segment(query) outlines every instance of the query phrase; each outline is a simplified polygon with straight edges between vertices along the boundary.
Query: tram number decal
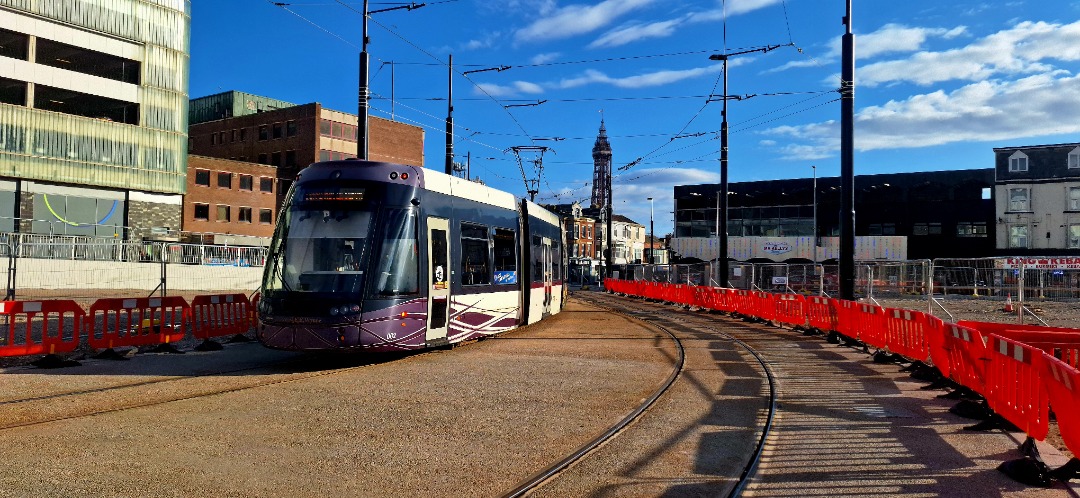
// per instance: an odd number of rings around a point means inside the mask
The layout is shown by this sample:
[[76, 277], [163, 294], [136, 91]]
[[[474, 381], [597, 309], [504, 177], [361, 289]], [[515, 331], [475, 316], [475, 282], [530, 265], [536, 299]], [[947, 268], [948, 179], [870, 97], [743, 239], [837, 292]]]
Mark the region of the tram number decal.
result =
[[386, 338], [387, 340], [391, 340], [396, 339], [396, 332], [390, 332], [386, 334]]

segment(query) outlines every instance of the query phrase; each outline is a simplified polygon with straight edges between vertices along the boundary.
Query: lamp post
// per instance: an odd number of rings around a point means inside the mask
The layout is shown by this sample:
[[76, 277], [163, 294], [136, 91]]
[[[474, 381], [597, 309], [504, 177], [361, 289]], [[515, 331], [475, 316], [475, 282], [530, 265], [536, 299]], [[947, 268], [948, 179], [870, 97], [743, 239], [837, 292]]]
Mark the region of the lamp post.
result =
[[654, 210], [653, 197], [646, 198], [650, 201], [650, 235], [649, 258], [649, 265], [655, 264], [655, 243], [654, 220]]
[[812, 186], [813, 192], [812, 197], [813, 201], [813, 225], [812, 229], [814, 244], [814, 253], [813, 262], [817, 264], [818, 231], [817, 224], [817, 203], [816, 198], [817, 190], [816, 169], [816, 165], [812, 165], [813, 175], [813, 182]]

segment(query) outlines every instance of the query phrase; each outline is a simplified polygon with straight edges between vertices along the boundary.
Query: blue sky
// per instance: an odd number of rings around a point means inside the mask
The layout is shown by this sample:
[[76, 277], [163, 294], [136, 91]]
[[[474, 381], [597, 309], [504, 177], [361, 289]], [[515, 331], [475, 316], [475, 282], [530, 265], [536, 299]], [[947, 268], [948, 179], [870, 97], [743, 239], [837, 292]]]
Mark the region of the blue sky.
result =
[[[520, 169], [510, 146], [544, 145], [553, 149], [545, 154], [538, 202], [588, 201], [592, 171], [591, 149], [603, 114], [613, 150], [615, 211], [649, 226], [649, 197], [654, 197], [657, 234], [671, 231], [672, 186], [719, 182], [720, 102], [707, 103], [707, 95], [721, 95], [720, 68], [708, 55], [780, 44], [774, 51], [734, 56], [729, 60], [728, 94], [752, 97], [730, 102], [730, 182], [809, 177], [815, 164], [819, 176], [839, 175], [839, 74], [845, 0], [709, 0], [666, 2], [659, 0], [437, 0], [422, 8], [372, 14], [369, 24], [373, 116], [394, 118], [426, 129], [425, 166], [442, 170], [449, 54], [454, 54], [455, 152], [472, 154], [472, 173], [494, 187], [525, 196], [523, 176], [536, 177], [529, 153]], [[915, 0], [900, 2], [854, 0], [853, 23], [856, 40], [856, 175], [992, 167], [993, 147], [1080, 141], [1080, 1], [1011, 1], [1007, 2]], [[297, 0], [282, 8], [266, 0], [193, 0], [190, 96], [235, 89], [298, 103], [320, 102], [326, 107], [356, 113], [362, 2], [327, 0]], [[462, 75], [464, 71], [502, 66], [511, 69]], [[398, 5], [372, 1], [371, 10]], [[541, 105], [505, 108], [542, 101]]]

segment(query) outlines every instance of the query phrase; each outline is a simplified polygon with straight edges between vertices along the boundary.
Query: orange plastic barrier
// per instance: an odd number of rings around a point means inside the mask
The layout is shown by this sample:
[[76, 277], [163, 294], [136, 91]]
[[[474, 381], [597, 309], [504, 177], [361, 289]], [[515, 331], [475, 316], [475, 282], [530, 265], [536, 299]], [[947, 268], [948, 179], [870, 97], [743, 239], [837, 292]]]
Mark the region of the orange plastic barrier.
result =
[[0, 338], [0, 357], [45, 354], [53, 354], [71, 352], [79, 345], [80, 337], [84, 332], [85, 314], [76, 302], [69, 300], [48, 300], [44, 301], [0, 301], [0, 314], [6, 323], [6, 330]]
[[775, 301], [771, 293], [762, 291], [753, 291], [751, 294], [751, 315], [761, 319], [770, 321], [776, 319], [776, 308]]
[[811, 296], [806, 299], [806, 307], [809, 325], [819, 330], [826, 332], [836, 331], [838, 318], [836, 309], [834, 305], [834, 300], [821, 296]]
[[775, 294], [773, 297], [775, 304], [775, 312], [776, 320], [782, 323], [795, 327], [805, 327], [807, 324], [808, 313], [804, 296], [797, 294]]
[[855, 326], [857, 333], [855, 337], [869, 345], [879, 348], [886, 348], [886, 329], [884, 308], [879, 306], [866, 303], [858, 303], [854, 314]]
[[885, 345], [889, 351], [903, 356], [911, 360], [923, 362], [927, 361], [930, 355], [929, 343], [927, 337], [931, 332], [929, 322], [925, 313], [904, 309], [896, 309], [890, 308], [885, 310]]
[[858, 325], [858, 303], [853, 301], [829, 298], [836, 312], [837, 318], [835, 331], [850, 338], [857, 338], [860, 332]]
[[204, 340], [213, 337], [241, 334], [248, 332], [253, 324], [250, 313], [253, 308], [250, 304], [245, 294], [225, 294], [223, 295], [202, 295], [194, 297], [191, 303], [192, 331], [195, 338]]
[[181, 297], [175, 296], [160, 298], [110, 298], [97, 300], [91, 306], [87, 319], [92, 320], [92, 330], [88, 336], [89, 345], [96, 349], [101, 349], [171, 343], [181, 340], [185, 335], [184, 326], [190, 318], [190, 305]]
[[945, 346], [949, 359], [949, 378], [958, 383], [984, 396], [986, 391], [985, 378], [986, 360], [987, 356], [985, 343], [982, 333], [975, 329], [951, 323], [944, 323], [944, 332]]
[[946, 377], [950, 377], [950, 365], [949, 356], [945, 340], [946, 328], [946, 323], [939, 318], [932, 315], [925, 315], [927, 320], [927, 330], [926, 339], [929, 347], [930, 363], [939, 370], [942, 376]]
[[1038, 440], [1044, 440], [1048, 431], [1049, 410], [1048, 399], [1041, 373], [1040, 366], [1036, 362], [1042, 360], [1042, 351], [1034, 347], [993, 334], [988, 336], [987, 350], [989, 362], [986, 373], [986, 391], [984, 395], [990, 408], [1014, 424], [1028, 435]]
[[1041, 359], [1040, 365], [1050, 404], [1056, 416], [1059, 430], [1066, 445], [1073, 455], [1080, 455], [1080, 370], [1063, 362], [1044, 352]]

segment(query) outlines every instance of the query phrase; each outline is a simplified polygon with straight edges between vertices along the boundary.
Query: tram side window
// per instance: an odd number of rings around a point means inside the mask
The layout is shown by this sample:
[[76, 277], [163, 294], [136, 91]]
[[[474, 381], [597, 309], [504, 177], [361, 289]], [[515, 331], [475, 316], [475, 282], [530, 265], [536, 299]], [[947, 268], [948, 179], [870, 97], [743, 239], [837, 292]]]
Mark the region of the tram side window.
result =
[[542, 238], [538, 236], [533, 236], [532, 243], [532, 262], [533, 266], [532, 277], [533, 282], [544, 282], [543, 250]]
[[515, 238], [515, 232], [511, 230], [494, 228], [493, 245], [494, 258], [495, 284], [517, 284], [517, 260]]
[[461, 227], [461, 263], [462, 285], [484, 285], [490, 283], [490, 275], [488, 227], [462, 222]]
[[418, 266], [419, 262], [417, 240], [417, 225], [415, 211], [408, 209], [387, 209], [383, 221], [383, 233], [381, 237], [381, 248], [376, 276], [376, 290], [380, 296], [393, 296], [415, 294], [419, 292]]

